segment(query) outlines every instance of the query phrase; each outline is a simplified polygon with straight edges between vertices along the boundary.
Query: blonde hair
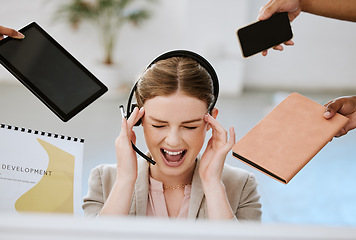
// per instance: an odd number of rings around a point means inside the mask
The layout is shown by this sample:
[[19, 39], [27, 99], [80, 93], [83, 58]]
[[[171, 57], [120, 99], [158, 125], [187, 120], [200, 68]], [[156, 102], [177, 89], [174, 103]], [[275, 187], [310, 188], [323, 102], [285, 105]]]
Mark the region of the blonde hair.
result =
[[144, 71], [137, 84], [137, 87], [135, 91], [138, 107], [142, 107], [146, 101], [157, 96], [168, 96], [179, 91], [189, 96], [197, 98], [205, 102], [207, 106], [207, 109], [211, 110], [210, 107], [215, 100], [214, 93], [213, 95], [214, 90], [212, 78], [205, 68], [201, 66], [198, 62], [188, 57], [172, 57], [167, 59], [161, 60], [151, 65], [148, 69]]

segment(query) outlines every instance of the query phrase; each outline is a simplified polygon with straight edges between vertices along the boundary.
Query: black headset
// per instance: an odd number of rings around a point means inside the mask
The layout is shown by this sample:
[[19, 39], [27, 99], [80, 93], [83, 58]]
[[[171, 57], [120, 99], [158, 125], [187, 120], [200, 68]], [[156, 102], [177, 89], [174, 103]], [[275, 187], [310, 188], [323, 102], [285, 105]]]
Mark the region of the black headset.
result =
[[[192, 59], [196, 61], [208, 72], [211, 77], [213, 84], [214, 98], [213, 102], [209, 108], [209, 113], [213, 109], [217, 101], [219, 93], [219, 84], [217, 75], [214, 69], [210, 63], [204, 58], [198, 54], [187, 50], [174, 50], [165, 53], [159, 56], [155, 59], [147, 66], [146, 70], [152, 66], [152, 65], [161, 60], [168, 59], [174, 57], [187, 57]], [[137, 88], [138, 80], [132, 88], [128, 98], [126, 115], [125, 113], [124, 116], [127, 120], [137, 105], [138, 104], [132, 103], [132, 99], [135, 92]], [[150, 158], [141, 151], [131, 142], [134, 150], [141, 156], [149, 162], [153, 164], [157, 163]], [[139, 120], [134, 126], [140, 126], [141, 121]], [[119, 107], [123, 109], [123, 105]]]

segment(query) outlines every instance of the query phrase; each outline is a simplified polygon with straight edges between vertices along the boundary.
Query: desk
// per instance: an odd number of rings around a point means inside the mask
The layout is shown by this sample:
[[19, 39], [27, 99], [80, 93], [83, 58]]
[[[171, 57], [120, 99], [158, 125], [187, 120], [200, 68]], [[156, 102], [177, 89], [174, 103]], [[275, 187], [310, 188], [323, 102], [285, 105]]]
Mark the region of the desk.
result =
[[175, 220], [173, 219], [169, 220], [152, 218], [130, 217], [108, 217], [92, 218], [76, 217], [64, 215], [2, 215], [0, 219], [0, 239], [5, 240], [64, 240], [85, 240], [98, 239], [102, 240], [119, 239], [199, 239], [209, 240], [212, 239], [227, 240], [231, 239], [256, 240], [294, 240], [298, 239], [307, 240], [327, 240], [332, 239], [345, 240], [356, 239], [356, 228], [346, 227], [310, 226], [243, 223], [228, 222], [224, 221], [215, 222], [209, 221]]

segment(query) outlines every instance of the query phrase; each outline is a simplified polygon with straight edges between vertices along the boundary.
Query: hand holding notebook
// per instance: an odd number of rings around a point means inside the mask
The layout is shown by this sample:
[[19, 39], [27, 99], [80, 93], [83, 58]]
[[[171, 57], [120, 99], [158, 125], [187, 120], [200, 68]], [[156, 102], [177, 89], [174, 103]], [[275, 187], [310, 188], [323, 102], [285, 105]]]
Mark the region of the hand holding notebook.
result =
[[323, 117], [325, 107], [297, 93], [292, 93], [276, 107], [251, 130], [234, 145], [233, 150], [233, 156], [239, 159], [281, 182], [286, 184], [316, 155], [335, 135], [347, 122], [348, 118], [338, 114], [328, 120]]

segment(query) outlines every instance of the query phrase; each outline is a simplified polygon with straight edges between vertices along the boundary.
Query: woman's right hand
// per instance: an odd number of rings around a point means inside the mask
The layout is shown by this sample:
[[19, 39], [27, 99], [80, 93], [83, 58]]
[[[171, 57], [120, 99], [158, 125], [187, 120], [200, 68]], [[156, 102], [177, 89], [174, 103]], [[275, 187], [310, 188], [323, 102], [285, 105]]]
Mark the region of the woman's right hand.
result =
[[135, 124], [144, 114], [144, 108], [139, 109], [135, 108], [128, 120], [124, 119], [122, 120], [121, 131], [115, 142], [115, 146], [117, 162], [117, 173], [116, 180], [107, 199], [102, 208], [99, 215], [128, 215], [130, 210], [131, 205], [131, 201], [132, 195], [134, 191], [134, 187], [137, 176], [137, 161], [136, 152], [132, 149], [131, 141], [135, 143], [136, 139], [135, 133], [132, 129]]
[[125, 179], [133, 184], [136, 180], [137, 176], [137, 157], [135, 152], [132, 147], [131, 140], [135, 144], [136, 140], [136, 136], [133, 130], [133, 127], [138, 120], [144, 116], [144, 110], [143, 106], [140, 110], [136, 107], [130, 116], [128, 120], [124, 118], [121, 125], [121, 131], [115, 142], [115, 147], [117, 163], [117, 175], [121, 181]]

